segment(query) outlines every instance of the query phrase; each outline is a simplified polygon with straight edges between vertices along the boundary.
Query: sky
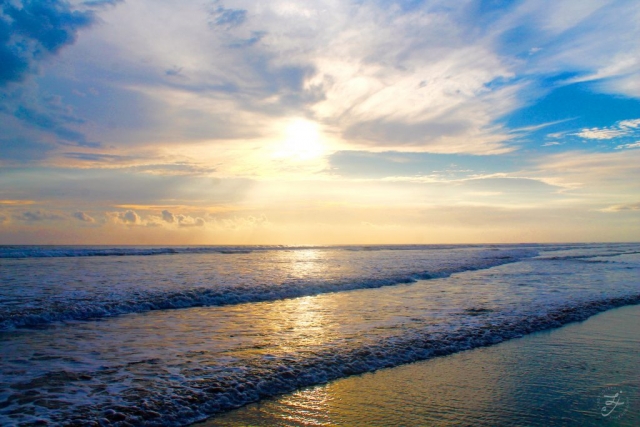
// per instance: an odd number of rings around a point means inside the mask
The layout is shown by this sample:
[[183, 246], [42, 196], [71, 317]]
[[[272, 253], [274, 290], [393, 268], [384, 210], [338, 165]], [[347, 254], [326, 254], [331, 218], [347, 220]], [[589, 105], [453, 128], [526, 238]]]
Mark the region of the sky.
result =
[[480, 243], [640, 241], [640, 4], [636, 1], [579, 0], [461, 1], [322, 0], [265, 2], [220, 0], [0, 0], [0, 244], [279, 244], [292, 245], [420, 243]]

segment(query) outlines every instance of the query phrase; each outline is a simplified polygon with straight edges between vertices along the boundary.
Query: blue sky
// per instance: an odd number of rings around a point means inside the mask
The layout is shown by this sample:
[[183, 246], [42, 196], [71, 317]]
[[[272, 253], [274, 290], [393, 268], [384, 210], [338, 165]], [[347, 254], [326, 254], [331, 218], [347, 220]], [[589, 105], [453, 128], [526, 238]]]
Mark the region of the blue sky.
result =
[[252, 244], [403, 243], [640, 240], [640, 18], [640, 5], [632, 1], [325, 1], [289, 2], [138, 0], [48, 1], [10, 0], [0, 5], [0, 243], [183, 244]]

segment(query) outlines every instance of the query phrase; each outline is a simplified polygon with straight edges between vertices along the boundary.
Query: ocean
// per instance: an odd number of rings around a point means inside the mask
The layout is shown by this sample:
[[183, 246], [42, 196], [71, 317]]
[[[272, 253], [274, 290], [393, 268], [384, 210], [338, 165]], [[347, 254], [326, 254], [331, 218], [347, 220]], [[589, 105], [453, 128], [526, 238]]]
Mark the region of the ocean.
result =
[[68, 246], [2, 246], [0, 250], [0, 425], [128, 425], [187, 426], [245, 404], [340, 378], [491, 345], [534, 332], [558, 327], [615, 307], [640, 303], [640, 244], [582, 244], [524, 245], [440, 245], [305, 247], [263, 246], [138, 247]]

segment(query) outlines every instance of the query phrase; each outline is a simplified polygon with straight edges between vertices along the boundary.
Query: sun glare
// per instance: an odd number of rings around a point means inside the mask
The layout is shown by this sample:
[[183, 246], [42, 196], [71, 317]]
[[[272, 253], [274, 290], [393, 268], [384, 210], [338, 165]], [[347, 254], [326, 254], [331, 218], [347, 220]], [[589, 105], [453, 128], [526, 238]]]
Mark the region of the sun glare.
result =
[[274, 153], [274, 157], [294, 159], [303, 161], [315, 159], [322, 156], [325, 151], [325, 146], [321, 139], [319, 129], [317, 124], [308, 120], [302, 119], [294, 119], [287, 124], [284, 130], [282, 140]]

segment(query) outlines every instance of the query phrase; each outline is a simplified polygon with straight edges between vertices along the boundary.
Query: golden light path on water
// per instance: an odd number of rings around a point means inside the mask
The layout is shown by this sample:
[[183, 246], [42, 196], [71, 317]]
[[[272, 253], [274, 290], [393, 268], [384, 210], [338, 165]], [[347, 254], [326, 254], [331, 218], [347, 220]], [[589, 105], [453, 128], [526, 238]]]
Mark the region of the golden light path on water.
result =
[[[477, 349], [444, 357], [340, 380], [249, 405], [205, 422], [200, 427], [281, 426], [287, 427], [424, 425], [437, 426], [476, 425], [481, 426], [510, 425], [525, 425], [636, 426], [640, 420], [640, 406], [635, 398], [640, 395], [640, 385], [636, 379], [640, 358], [636, 350], [640, 337], [640, 329], [629, 326], [640, 323], [640, 306], [629, 306], [603, 313], [585, 321], [548, 332], [541, 332], [494, 346]], [[610, 388], [630, 397], [621, 406], [603, 411], [604, 396]], [[602, 415], [610, 412], [616, 416], [608, 419]]]

